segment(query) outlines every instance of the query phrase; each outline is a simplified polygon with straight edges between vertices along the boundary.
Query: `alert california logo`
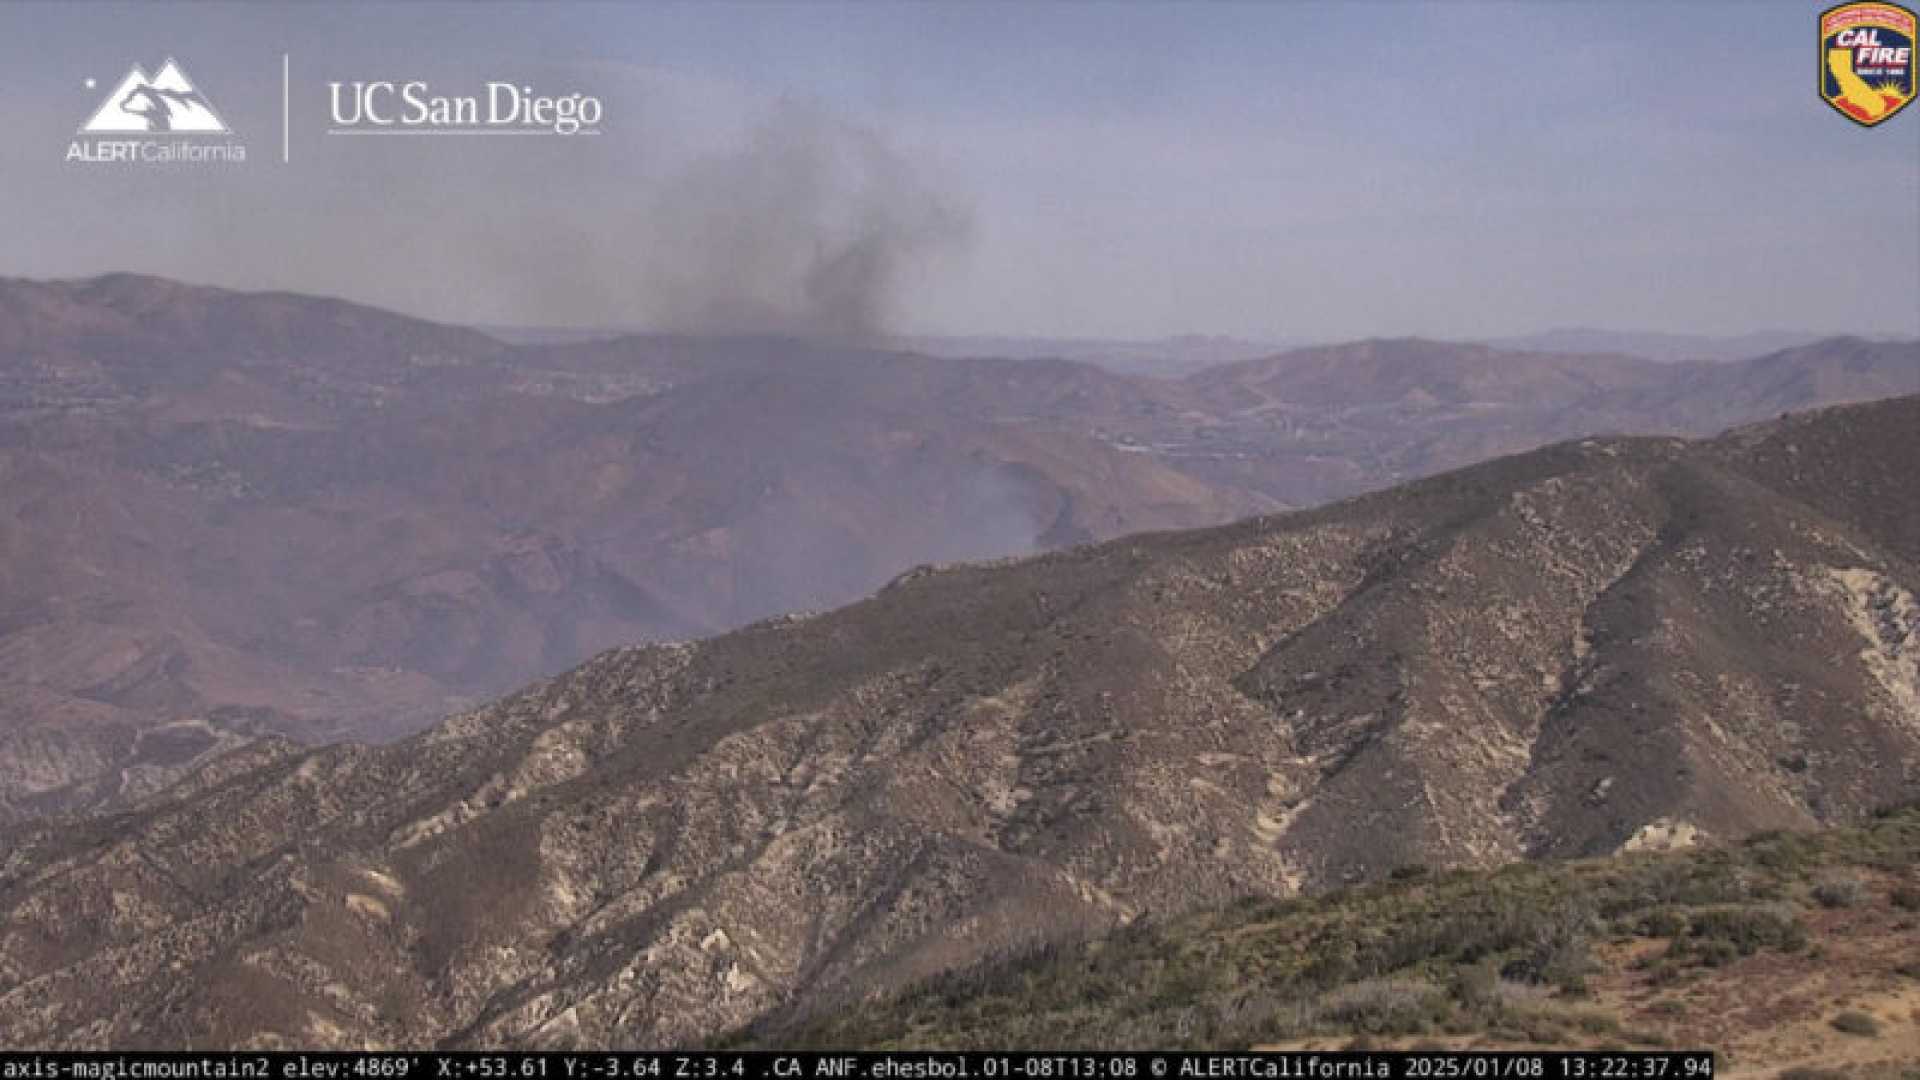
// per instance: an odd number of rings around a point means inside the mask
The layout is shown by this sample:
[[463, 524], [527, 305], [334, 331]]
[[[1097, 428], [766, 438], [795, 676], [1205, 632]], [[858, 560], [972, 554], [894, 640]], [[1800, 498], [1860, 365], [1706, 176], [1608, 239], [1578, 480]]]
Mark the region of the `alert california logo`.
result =
[[[138, 164], [185, 165], [245, 163], [246, 144], [238, 142], [211, 102], [174, 59], [168, 58], [153, 76], [137, 63], [106, 93], [70, 142], [65, 159], [70, 163], [131, 165]], [[83, 82], [90, 91], [98, 88], [98, 80], [90, 77]]]
[[1822, 12], [1819, 22], [1820, 46], [1819, 93], [1828, 105], [1860, 126], [1874, 127], [1890, 119], [1915, 98], [1916, 46], [1916, 13], [1896, 4], [1873, 1], [1841, 4]]

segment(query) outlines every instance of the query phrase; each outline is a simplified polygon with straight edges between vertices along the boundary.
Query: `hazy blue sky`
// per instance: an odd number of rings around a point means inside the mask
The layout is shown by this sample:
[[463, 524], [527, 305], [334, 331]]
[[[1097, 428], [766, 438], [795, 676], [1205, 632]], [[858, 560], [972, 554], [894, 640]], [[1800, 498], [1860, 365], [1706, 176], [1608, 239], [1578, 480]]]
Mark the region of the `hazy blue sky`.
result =
[[[1650, 3], [946, 6], [926, 4], [220, 6], [7, 5], [0, 9], [0, 275], [66, 276], [125, 268], [220, 284], [334, 293], [445, 319], [500, 323], [646, 323], [666, 318], [659, 282], [681, 265], [705, 265], [687, 191], [733, 190], [700, 163], [727, 162], [797, 108], [817, 127], [864, 132], [953, 225], [902, 258], [889, 295], [889, 326], [900, 331], [1120, 336], [1197, 332], [1323, 338], [1397, 334], [1488, 336], [1566, 325], [1724, 333], [1770, 328], [1920, 334], [1920, 105], [1873, 131], [1843, 121], [1814, 96], [1816, 0], [1779, 4]], [[599, 138], [327, 138], [326, 81], [423, 78], [464, 93], [490, 77], [597, 94], [607, 105]], [[64, 164], [66, 145], [108, 87], [136, 61], [150, 69], [175, 56], [249, 147], [240, 167], [124, 168]], [[280, 163], [280, 53], [292, 54], [292, 162]], [[743, 186], [753, 199], [784, 191], [777, 174]], [[814, 192], [818, 206], [867, 196]]]

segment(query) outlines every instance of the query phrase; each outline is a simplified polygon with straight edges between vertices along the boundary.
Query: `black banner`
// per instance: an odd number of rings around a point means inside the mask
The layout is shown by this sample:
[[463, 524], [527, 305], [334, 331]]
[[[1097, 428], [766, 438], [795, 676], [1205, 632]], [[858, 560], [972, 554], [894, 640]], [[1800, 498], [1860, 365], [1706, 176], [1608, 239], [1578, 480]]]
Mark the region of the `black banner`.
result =
[[0, 1080], [1403, 1080], [1701, 1080], [1714, 1074], [1715, 1056], [1708, 1051], [1596, 1052], [1413, 1051], [1169, 1052], [1038, 1051], [1000, 1052], [294, 1052], [0, 1052]]

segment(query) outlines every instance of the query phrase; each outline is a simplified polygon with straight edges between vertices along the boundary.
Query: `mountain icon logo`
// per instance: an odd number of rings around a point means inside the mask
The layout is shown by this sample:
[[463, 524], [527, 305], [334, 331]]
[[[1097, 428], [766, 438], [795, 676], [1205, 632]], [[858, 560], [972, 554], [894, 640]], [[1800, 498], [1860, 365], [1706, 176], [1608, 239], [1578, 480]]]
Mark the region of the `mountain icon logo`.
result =
[[230, 130], [207, 99], [194, 85], [175, 61], [170, 57], [152, 78], [137, 63], [108, 94], [80, 131], [84, 134], [119, 133], [160, 133], [231, 134]]

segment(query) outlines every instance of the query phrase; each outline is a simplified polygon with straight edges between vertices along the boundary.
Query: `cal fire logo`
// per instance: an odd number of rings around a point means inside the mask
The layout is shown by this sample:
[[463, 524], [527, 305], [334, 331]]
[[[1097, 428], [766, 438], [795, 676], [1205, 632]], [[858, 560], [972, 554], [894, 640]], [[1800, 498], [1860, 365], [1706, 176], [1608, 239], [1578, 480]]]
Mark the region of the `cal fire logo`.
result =
[[1858, 124], [1871, 127], [1888, 120], [1911, 102], [1915, 94], [1915, 53], [1916, 13], [1892, 3], [1856, 2], [1830, 8], [1820, 16], [1820, 95], [1829, 105]]
[[228, 134], [229, 130], [208, 101], [194, 86], [174, 60], [169, 58], [151, 79], [137, 63], [107, 96], [81, 130], [81, 134], [132, 133], [183, 133]]

